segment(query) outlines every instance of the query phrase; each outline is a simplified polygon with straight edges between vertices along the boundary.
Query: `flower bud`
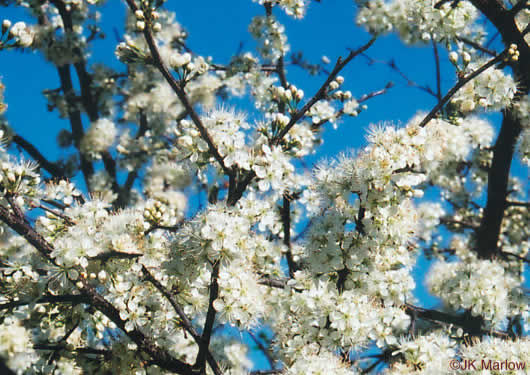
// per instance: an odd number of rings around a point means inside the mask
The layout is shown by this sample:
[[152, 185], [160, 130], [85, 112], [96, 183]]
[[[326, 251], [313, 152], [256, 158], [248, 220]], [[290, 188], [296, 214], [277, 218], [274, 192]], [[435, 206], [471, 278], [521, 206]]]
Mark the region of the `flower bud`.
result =
[[458, 56], [457, 52], [453, 51], [449, 53], [449, 59], [451, 63], [455, 64], [458, 60]]
[[304, 97], [304, 91], [300, 89], [298, 89], [296, 93], [295, 98], [298, 102], [299, 101]]
[[4, 19], [2, 22], [2, 27], [1, 25], [2, 33], [3, 35], [11, 26], [11, 21], [7, 19]]
[[334, 81], [332, 81], [329, 85], [329, 89], [332, 90], [336, 90], [339, 86], [338, 82]]
[[462, 54], [462, 58], [464, 63], [467, 64], [471, 61], [471, 57], [469, 53], [464, 51]]

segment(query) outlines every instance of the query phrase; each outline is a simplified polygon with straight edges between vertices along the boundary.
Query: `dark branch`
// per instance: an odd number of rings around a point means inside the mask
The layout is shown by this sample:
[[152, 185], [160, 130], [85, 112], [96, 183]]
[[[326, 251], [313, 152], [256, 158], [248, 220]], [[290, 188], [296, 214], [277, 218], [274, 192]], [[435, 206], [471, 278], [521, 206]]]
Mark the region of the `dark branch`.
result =
[[[168, 300], [179, 317], [184, 328], [188, 332], [189, 332], [199, 346], [202, 344], [202, 339], [201, 335], [197, 332], [192, 323], [185, 313], [183, 308], [180, 305], [172, 293], [165, 288], [158, 280], [156, 280], [145, 266], [142, 266], [142, 270], [147, 281], [148, 281]], [[220, 368], [210, 351], [208, 349], [207, 354], [207, 360], [215, 375], [221, 375], [222, 373]]]
[[492, 258], [498, 250], [497, 245], [506, 206], [507, 191], [511, 165], [515, 147], [518, 137], [522, 130], [520, 122], [508, 111], [504, 111], [501, 129], [494, 148], [494, 153], [491, 167], [488, 176], [488, 194], [486, 206], [484, 210], [480, 227], [477, 233], [477, 252], [480, 257], [486, 259]]
[[34, 145], [21, 136], [16, 133], [12, 138], [13, 142], [26, 151], [34, 160], [38, 162], [39, 166], [46, 170], [53, 177], [59, 179], [64, 179], [65, 177], [63, 168], [62, 168], [56, 163], [51, 162], [43, 155], [40, 152]]
[[433, 48], [434, 58], [435, 62], [436, 78], [436, 96], [439, 103], [442, 99], [441, 88], [441, 80], [440, 63], [440, 59], [435, 39], [431, 39]]
[[468, 313], [466, 313], [459, 315], [454, 315], [442, 312], [436, 310], [426, 309], [408, 304], [404, 304], [403, 307], [406, 313], [412, 317], [434, 322], [459, 326], [467, 333], [474, 336], [487, 335], [491, 335], [504, 338], [508, 337], [507, 333], [498, 331], [486, 330], [482, 328], [483, 320], [481, 317], [475, 317]]
[[201, 374], [205, 374], [205, 363], [215, 320], [216, 312], [213, 305], [218, 296], [219, 290], [218, 280], [220, 264], [218, 261], [214, 263], [211, 276], [210, 289], [209, 304], [204, 327], [201, 338], [201, 341], [199, 347], [199, 352], [197, 356], [194, 368], [199, 370]]
[[457, 37], [457, 39], [481, 52], [482, 52], [494, 57], [498, 54], [496, 52], [485, 47], [465, 37]]
[[286, 191], [283, 196], [283, 205], [281, 209], [281, 216], [283, 227], [283, 232], [284, 236], [283, 241], [284, 244], [287, 248], [286, 256], [289, 269], [289, 274], [291, 278], [294, 277], [294, 274], [297, 269], [297, 266], [293, 258], [291, 250], [291, 238], [290, 234], [291, 228], [290, 203], [292, 198]]
[[29, 305], [34, 303], [38, 304], [55, 303], [70, 303], [76, 305], [80, 303], [89, 303], [89, 299], [85, 296], [81, 295], [60, 295], [56, 296], [52, 295], [47, 295], [31, 300], [20, 300], [8, 302], [0, 305], [0, 310], [11, 309], [20, 306]]

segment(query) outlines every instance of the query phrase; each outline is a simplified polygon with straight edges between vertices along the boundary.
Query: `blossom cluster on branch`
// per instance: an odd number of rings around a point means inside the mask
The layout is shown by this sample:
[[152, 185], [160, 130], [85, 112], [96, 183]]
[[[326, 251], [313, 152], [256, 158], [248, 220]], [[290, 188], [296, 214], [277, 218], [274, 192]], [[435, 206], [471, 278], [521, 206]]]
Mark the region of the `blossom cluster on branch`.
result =
[[[387, 374], [451, 374], [451, 359], [526, 361], [530, 358], [528, 289], [524, 287], [529, 262], [530, 205], [523, 181], [509, 173], [511, 164], [530, 161], [528, 1], [505, 4], [492, 0], [430, 2], [417, 0], [359, 1], [356, 19], [374, 38], [335, 61], [314, 94], [288, 79], [288, 34], [276, 12], [300, 19], [310, 10], [307, 0], [259, 0], [264, 12], [249, 21], [249, 32], [256, 40], [256, 53], [241, 52], [225, 66], [188, 48], [186, 31], [161, 0], [129, 0], [124, 34], [114, 51], [123, 68], [120, 72], [92, 61], [90, 49], [102, 37], [100, 0], [4, 0], [0, 5], [25, 7], [37, 24], [2, 22], [0, 49], [23, 48], [40, 54], [57, 69], [60, 87], [43, 91], [49, 108], [71, 124], [57, 135], [64, 157], [54, 163], [17, 132], [17, 125], [2, 121], [0, 153], [0, 370], [15, 374], [274, 374], [361, 374], [380, 371]], [[369, 99], [386, 93], [392, 86], [354, 98], [351, 85], [341, 74], [349, 62], [369, 49], [379, 35], [395, 31], [405, 43], [432, 43], [438, 68], [437, 104], [429, 113], [422, 109], [403, 126], [388, 122], [368, 126], [365, 147], [318, 163], [311, 171], [304, 165], [308, 155], [317, 154], [325, 126], [337, 129], [350, 116], [361, 121]], [[445, 96], [441, 91], [438, 48], [444, 47], [455, 70], [455, 85]], [[439, 309], [425, 309], [414, 290], [424, 277], [430, 293], [440, 300]], [[226, 97], [246, 99], [259, 115], [250, 115], [223, 102]], [[483, 45], [491, 27], [502, 35], [503, 48], [495, 52]], [[256, 369], [248, 355], [259, 350], [268, 361], [269, 369]], [[422, 255], [433, 261], [431, 269], [415, 277], [415, 265]], [[496, 128], [483, 113], [501, 111], [502, 125]], [[249, 342], [223, 333], [228, 327], [252, 338]], [[7, 109], [0, 82], [0, 116]], [[24, 157], [14, 157], [13, 145], [24, 151]], [[255, 335], [263, 327], [272, 334]], [[493, 26], [481, 26], [486, 18]]]

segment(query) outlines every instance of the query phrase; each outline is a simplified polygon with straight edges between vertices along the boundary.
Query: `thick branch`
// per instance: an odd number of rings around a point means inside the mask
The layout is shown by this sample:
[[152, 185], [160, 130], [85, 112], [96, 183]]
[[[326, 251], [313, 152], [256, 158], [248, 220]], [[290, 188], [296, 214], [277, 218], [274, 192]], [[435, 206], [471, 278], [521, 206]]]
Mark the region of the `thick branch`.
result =
[[74, 145], [78, 151], [80, 156], [81, 170], [83, 174], [87, 190], [91, 191], [90, 184], [90, 179], [94, 172], [93, 166], [90, 160], [81, 150], [81, 141], [84, 135], [84, 133], [80, 111], [76, 107], [76, 103], [74, 102], [75, 94], [71, 78], [69, 65], [64, 65], [57, 68], [61, 83], [62, 90], [68, 104], [68, 114], [71, 126]]
[[486, 259], [492, 258], [498, 250], [497, 245], [501, 229], [502, 222], [506, 205], [507, 191], [511, 164], [517, 139], [522, 130], [520, 122], [513, 115], [508, 109], [504, 114], [503, 120], [500, 132], [495, 145], [492, 163], [488, 177], [488, 196], [486, 206], [483, 214], [481, 223], [477, 233], [477, 252], [480, 257]]
[[199, 350], [194, 367], [199, 370], [201, 374], [205, 374], [205, 363], [215, 320], [216, 311], [213, 305], [218, 296], [219, 290], [218, 280], [220, 264], [218, 260], [213, 266], [210, 285], [209, 307], [207, 313], [204, 327], [201, 338], [201, 342], [199, 346]]
[[0, 311], [2, 310], [11, 309], [20, 306], [29, 305], [34, 303], [38, 304], [55, 303], [70, 303], [75, 305], [81, 303], [89, 303], [88, 297], [81, 295], [60, 295], [56, 296], [52, 295], [47, 295], [31, 300], [20, 300], [8, 302], [0, 305]]
[[491, 335], [504, 338], [508, 336], [506, 333], [497, 331], [486, 330], [482, 329], [483, 319], [480, 317], [475, 317], [470, 314], [454, 315], [439, 311], [436, 310], [426, 309], [408, 304], [405, 304], [403, 307], [406, 313], [411, 316], [421, 319], [439, 323], [455, 325], [463, 328], [468, 333], [472, 335]]

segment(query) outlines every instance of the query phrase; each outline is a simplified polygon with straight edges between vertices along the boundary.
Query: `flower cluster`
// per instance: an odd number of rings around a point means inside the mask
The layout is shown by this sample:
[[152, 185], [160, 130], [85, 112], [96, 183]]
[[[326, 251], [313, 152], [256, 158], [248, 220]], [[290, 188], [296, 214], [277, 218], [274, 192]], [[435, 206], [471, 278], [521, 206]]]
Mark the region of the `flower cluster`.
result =
[[473, 315], [483, 317], [494, 325], [501, 323], [508, 315], [519, 314], [528, 315], [528, 308], [517, 304], [522, 292], [517, 288], [521, 282], [505, 271], [501, 264], [487, 260], [474, 260], [476, 261], [452, 263], [440, 262], [432, 267], [427, 278], [427, 283], [431, 293], [440, 297], [451, 307], [457, 309], [469, 309]]
[[408, 43], [414, 43], [420, 41], [428, 41], [432, 40], [439, 41], [455, 40], [457, 35], [469, 35], [472, 31], [473, 20], [478, 16], [478, 12], [469, 1], [460, 1], [453, 6], [450, 2], [443, 2], [439, 8], [435, 7], [435, 2], [419, 0], [403, 0], [386, 2], [381, 0], [367, 2], [359, 1], [362, 6], [357, 16], [357, 23], [366, 27], [371, 33], [378, 34], [384, 33], [394, 30], [399, 33], [401, 39]]
[[33, 44], [34, 36], [34, 32], [31, 27], [27, 26], [24, 22], [17, 22], [12, 25], [11, 21], [7, 19], [4, 19], [1, 24], [0, 45], [0, 50], [5, 48], [12, 47], [29, 47]]
[[[451, 101], [461, 112], [468, 113], [480, 108], [492, 111], [498, 111], [510, 105], [517, 89], [516, 84], [512, 76], [507, 74], [501, 70], [491, 67], [474, 79], [467, 83], [452, 97]], [[473, 71], [479, 68], [485, 62], [477, 61], [467, 64], [465, 71]]]
[[402, 355], [404, 362], [398, 362], [392, 366], [388, 374], [399, 374], [414, 373], [416, 369], [420, 369], [426, 373], [433, 373], [442, 374], [446, 373], [451, 359], [455, 357], [456, 353], [456, 343], [448, 337], [446, 332], [440, 331], [436, 331], [427, 335], [421, 336], [414, 340], [401, 339], [398, 345], [398, 349], [392, 352], [392, 356]]
[[106, 151], [115, 141], [117, 134], [116, 126], [113, 121], [106, 118], [102, 118], [92, 123], [90, 127], [84, 136], [81, 143], [81, 148], [85, 154], [89, 155], [93, 158], [97, 159], [101, 158], [101, 154]]
[[19, 198], [18, 202], [20, 205], [22, 197], [36, 197], [39, 193], [39, 187], [41, 179], [40, 175], [37, 170], [37, 165], [33, 162], [14, 163], [8, 160], [0, 162], [0, 189], [1, 194], [9, 194], [17, 196]]
[[25, 370], [31, 367], [31, 365], [37, 361], [38, 357], [32, 345], [31, 333], [24, 327], [21, 321], [15, 318], [8, 317], [0, 325], [0, 330], [2, 334], [0, 338], [0, 356], [5, 360], [7, 365], [10, 368], [15, 369], [21, 373]]
[[264, 59], [271, 60], [276, 60], [280, 57], [285, 55], [289, 50], [289, 46], [287, 43], [287, 38], [285, 35], [285, 27], [282, 25], [272, 16], [265, 17], [261, 16], [253, 17], [253, 19], [249, 27], [250, 33], [255, 37], [259, 44], [258, 50]]
[[[477, 364], [483, 360], [487, 363], [490, 361], [509, 362], [516, 364], [524, 364], [530, 354], [530, 340], [526, 337], [513, 340], [504, 340], [492, 337], [484, 340], [474, 340], [472, 345], [460, 346], [460, 354], [462, 358], [477, 360]], [[500, 373], [503, 371], [495, 372], [496, 368], [491, 368], [492, 372], [489, 371], [485, 373], [494, 374]], [[523, 369], [519, 369], [515, 374], [522, 374], [527, 370]], [[462, 372], [467, 375], [472, 374], [473, 370], [469, 368], [469, 371]]]
[[267, 3], [273, 5], [278, 5], [284, 10], [286, 14], [295, 18], [303, 18], [305, 14], [308, 3], [308, 0], [254, 0], [252, 1], [257, 2], [262, 5]]

